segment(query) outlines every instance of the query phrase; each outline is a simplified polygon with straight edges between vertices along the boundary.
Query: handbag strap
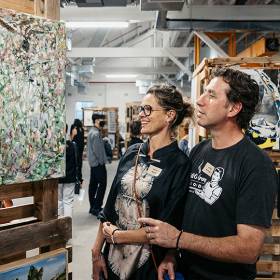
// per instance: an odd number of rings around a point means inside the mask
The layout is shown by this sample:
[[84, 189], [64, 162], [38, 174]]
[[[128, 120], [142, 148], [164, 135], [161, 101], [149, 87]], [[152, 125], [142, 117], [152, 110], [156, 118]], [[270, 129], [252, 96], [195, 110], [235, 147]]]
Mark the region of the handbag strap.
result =
[[76, 142], [72, 141], [71, 142], [73, 146], [75, 159], [76, 171], [76, 180], [78, 183], [79, 179], [79, 174], [78, 159], [78, 151]]
[[[141, 209], [141, 201], [140, 197], [137, 192], [136, 187], [137, 168], [138, 167], [139, 155], [143, 144], [142, 142], [138, 150], [136, 157], [134, 171], [134, 176], [133, 180], [132, 189], [134, 194], [137, 207], [137, 211], [138, 217], [139, 218], [143, 217]], [[156, 271], [157, 271], [158, 268], [156, 262], [155, 256], [152, 249], [152, 245], [150, 243], [150, 252], [152, 257], [153, 263], [155, 267]], [[142, 224], [141, 227], [143, 226]]]

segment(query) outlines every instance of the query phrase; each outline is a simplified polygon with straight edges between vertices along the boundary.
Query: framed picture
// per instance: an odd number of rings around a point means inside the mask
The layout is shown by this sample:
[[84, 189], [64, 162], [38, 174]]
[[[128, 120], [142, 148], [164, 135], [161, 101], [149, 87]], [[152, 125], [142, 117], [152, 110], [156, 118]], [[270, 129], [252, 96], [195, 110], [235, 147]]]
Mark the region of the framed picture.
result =
[[108, 111], [108, 133], [116, 133], [116, 112], [114, 111]]
[[0, 280], [12, 280], [16, 279], [21, 280], [31, 279], [42, 280], [51, 280], [53, 279], [68, 280], [68, 253], [66, 249], [60, 249], [51, 251], [37, 256], [21, 260], [4, 265], [0, 266]]
[[93, 111], [91, 110], [84, 109], [83, 112], [83, 122], [84, 126], [93, 126], [92, 117]]

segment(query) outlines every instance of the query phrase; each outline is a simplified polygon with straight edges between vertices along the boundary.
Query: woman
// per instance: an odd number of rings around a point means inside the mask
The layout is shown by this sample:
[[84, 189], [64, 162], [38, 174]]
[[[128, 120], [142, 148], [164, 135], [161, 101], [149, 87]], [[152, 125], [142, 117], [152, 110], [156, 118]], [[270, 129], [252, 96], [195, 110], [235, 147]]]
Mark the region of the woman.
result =
[[[81, 120], [77, 119], [75, 119], [73, 124], [71, 126], [70, 131], [70, 135], [72, 136], [72, 140], [77, 144], [78, 156], [78, 177], [82, 185], [83, 180], [82, 175], [82, 166], [83, 160], [84, 142], [84, 129]], [[72, 131], [75, 129], [78, 132], [74, 135], [72, 135]]]
[[[105, 207], [98, 217], [104, 222], [100, 225], [96, 239], [92, 249], [93, 279], [99, 280], [101, 275], [110, 280], [119, 279], [124, 280], [129, 279], [133, 280], [148, 279], [158, 279], [154, 263], [159, 264], [162, 259], [164, 252], [161, 248], [153, 247], [151, 251], [144, 229], [138, 222], [138, 217], [154, 217], [179, 226], [181, 217], [178, 211], [181, 207], [186, 193], [187, 179], [190, 167], [190, 162], [183, 152], [179, 150], [177, 143], [173, 138], [175, 128], [182, 122], [185, 117], [192, 117], [194, 108], [188, 103], [184, 103], [181, 94], [173, 87], [162, 85], [150, 87], [139, 108], [139, 115], [141, 122], [141, 133], [149, 136], [148, 140], [142, 144], [135, 144], [130, 147], [120, 161]], [[106, 243], [103, 254], [100, 253], [106, 238]]]
[[[75, 183], [77, 179], [78, 174], [77, 169], [77, 149], [76, 144], [73, 140], [73, 137], [77, 134], [77, 130], [74, 128], [71, 132], [69, 139], [66, 142], [66, 168], [65, 177], [59, 178], [58, 193], [58, 217], [68, 216], [72, 217], [73, 211], [74, 195]], [[68, 125], [66, 124], [65, 131], [67, 135], [68, 129]]]

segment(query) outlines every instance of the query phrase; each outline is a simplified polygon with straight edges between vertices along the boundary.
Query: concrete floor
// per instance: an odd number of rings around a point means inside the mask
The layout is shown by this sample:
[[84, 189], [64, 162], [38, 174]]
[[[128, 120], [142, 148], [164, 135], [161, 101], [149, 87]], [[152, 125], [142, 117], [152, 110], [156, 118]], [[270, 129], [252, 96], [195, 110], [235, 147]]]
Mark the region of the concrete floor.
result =
[[[85, 194], [84, 199], [82, 202], [75, 198], [74, 206], [74, 210], [72, 223], [73, 227], [73, 236], [72, 240], [73, 252], [73, 261], [72, 266], [73, 276], [73, 280], [91, 280], [91, 250], [99, 224], [99, 222], [96, 217], [88, 213], [89, 209], [88, 192], [88, 184], [90, 175], [90, 171], [89, 166], [87, 161], [83, 161], [83, 177], [84, 179], [83, 186], [85, 189]], [[106, 198], [108, 194], [110, 188], [117, 168], [118, 161], [113, 161], [112, 163], [106, 165], [107, 171], [107, 187], [106, 194], [104, 199], [104, 203], [106, 202]]]

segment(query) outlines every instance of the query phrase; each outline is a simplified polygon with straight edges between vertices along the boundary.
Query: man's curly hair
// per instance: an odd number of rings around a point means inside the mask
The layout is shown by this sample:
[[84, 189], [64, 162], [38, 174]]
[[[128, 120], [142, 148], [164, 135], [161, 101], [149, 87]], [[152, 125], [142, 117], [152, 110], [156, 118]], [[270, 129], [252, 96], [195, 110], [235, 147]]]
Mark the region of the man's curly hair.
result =
[[234, 103], [241, 102], [242, 104], [242, 109], [238, 114], [236, 119], [238, 126], [242, 129], [247, 129], [250, 121], [258, 109], [259, 101], [260, 103], [259, 88], [258, 83], [247, 74], [243, 72], [226, 67], [224, 68], [219, 67], [214, 69], [211, 74], [211, 78], [218, 77], [222, 77], [225, 82], [229, 85], [230, 89], [227, 93], [227, 97], [230, 102]]

